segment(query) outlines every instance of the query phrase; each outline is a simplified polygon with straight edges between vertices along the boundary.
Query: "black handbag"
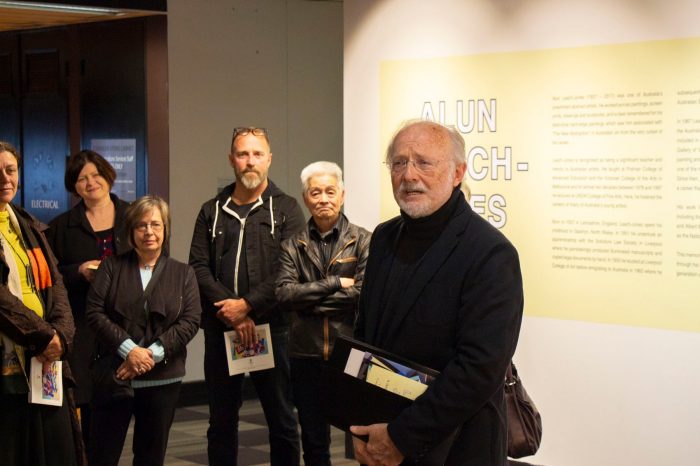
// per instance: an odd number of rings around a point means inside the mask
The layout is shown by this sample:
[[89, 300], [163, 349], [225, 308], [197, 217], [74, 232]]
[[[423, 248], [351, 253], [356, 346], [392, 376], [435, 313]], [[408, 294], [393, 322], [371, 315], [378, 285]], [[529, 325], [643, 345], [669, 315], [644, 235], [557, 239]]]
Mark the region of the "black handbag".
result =
[[526, 391], [515, 367], [511, 360], [506, 376], [505, 387], [505, 396], [507, 413], [508, 433], [508, 457], [519, 458], [534, 455], [537, 451], [541, 442], [542, 434], [542, 423], [541, 416], [533, 401]]
[[134, 391], [130, 380], [121, 380], [117, 378], [116, 371], [123, 361], [118, 355], [113, 354], [111, 355], [103, 355], [98, 357], [92, 361], [89, 371], [93, 389], [92, 402], [95, 406], [103, 406], [112, 402], [134, 397]]

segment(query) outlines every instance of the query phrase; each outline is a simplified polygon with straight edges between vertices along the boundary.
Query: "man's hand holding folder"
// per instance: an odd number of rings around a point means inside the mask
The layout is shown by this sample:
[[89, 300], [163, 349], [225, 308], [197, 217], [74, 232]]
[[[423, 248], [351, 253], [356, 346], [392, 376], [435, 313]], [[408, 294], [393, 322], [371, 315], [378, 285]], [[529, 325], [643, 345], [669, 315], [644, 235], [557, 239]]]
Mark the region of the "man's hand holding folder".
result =
[[[413, 402], [440, 373], [359, 341], [339, 336], [336, 341], [334, 349], [322, 373], [323, 383], [326, 388], [322, 402], [327, 420], [331, 424], [352, 434], [357, 458], [363, 465], [398, 465], [404, 460], [404, 456], [395, 445], [388, 433], [388, 424]], [[426, 466], [443, 464], [454, 434], [439, 447], [425, 457], [421, 464]], [[373, 375], [379, 369], [382, 376]]]
[[[353, 442], [357, 460], [362, 464], [370, 466], [391, 466], [400, 465], [404, 458], [389, 436], [386, 423], [380, 423], [367, 426], [351, 426], [350, 431], [353, 435]], [[357, 437], [369, 437], [366, 442]]]

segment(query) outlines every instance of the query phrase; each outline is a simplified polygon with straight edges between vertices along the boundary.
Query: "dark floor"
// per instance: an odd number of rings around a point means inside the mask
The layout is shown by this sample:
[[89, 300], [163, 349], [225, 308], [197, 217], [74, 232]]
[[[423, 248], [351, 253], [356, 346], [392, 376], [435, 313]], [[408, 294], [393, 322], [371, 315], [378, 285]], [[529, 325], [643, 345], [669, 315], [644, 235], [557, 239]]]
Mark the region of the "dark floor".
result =
[[[208, 465], [206, 449], [206, 431], [208, 423], [208, 406], [193, 406], [178, 409], [175, 416], [175, 421], [171, 430], [166, 459], [166, 465], [179, 466]], [[239, 466], [262, 465], [269, 465], [269, 449], [266, 423], [258, 399], [245, 401], [240, 413], [239, 440]], [[332, 427], [331, 459], [333, 464], [339, 466], [356, 465], [359, 463], [344, 458], [344, 433]], [[133, 457], [131, 451], [132, 431], [130, 427], [119, 466], [131, 465]]]
[[[206, 431], [208, 423], [208, 405], [180, 408], [176, 411], [175, 420], [171, 430], [165, 465], [176, 466], [183, 466], [204, 465], [208, 464], [206, 449]], [[269, 448], [267, 436], [267, 427], [258, 399], [253, 399], [245, 400], [240, 412], [239, 441], [239, 466], [258, 466], [269, 465]], [[334, 466], [340, 466], [359, 465], [356, 461], [344, 458], [344, 432], [331, 427], [331, 460]], [[130, 426], [119, 466], [128, 466], [132, 464], [133, 456], [131, 452], [132, 429]], [[509, 464], [513, 466], [535, 466], [528, 463], [511, 460]]]

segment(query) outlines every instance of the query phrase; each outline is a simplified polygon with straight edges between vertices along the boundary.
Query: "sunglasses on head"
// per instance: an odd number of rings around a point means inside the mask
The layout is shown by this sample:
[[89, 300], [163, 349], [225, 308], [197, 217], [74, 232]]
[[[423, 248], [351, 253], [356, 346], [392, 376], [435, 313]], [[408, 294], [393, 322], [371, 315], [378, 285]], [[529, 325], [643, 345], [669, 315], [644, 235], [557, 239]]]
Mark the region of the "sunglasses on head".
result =
[[232, 139], [235, 140], [237, 137], [252, 134], [255, 136], [261, 136], [267, 138], [267, 131], [265, 128], [257, 127], [236, 127], [233, 131], [233, 135]]

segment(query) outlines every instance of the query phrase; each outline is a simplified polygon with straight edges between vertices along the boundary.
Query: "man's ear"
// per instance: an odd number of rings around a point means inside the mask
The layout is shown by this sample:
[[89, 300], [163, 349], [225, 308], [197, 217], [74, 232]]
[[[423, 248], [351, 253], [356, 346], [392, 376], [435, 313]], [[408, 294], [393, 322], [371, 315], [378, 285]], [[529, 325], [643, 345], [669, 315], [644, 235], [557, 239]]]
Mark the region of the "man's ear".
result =
[[464, 163], [458, 164], [455, 168], [455, 178], [453, 183], [453, 187], [455, 187], [459, 186], [462, 182], [464, 178], [466, 171], [466, 162]]

